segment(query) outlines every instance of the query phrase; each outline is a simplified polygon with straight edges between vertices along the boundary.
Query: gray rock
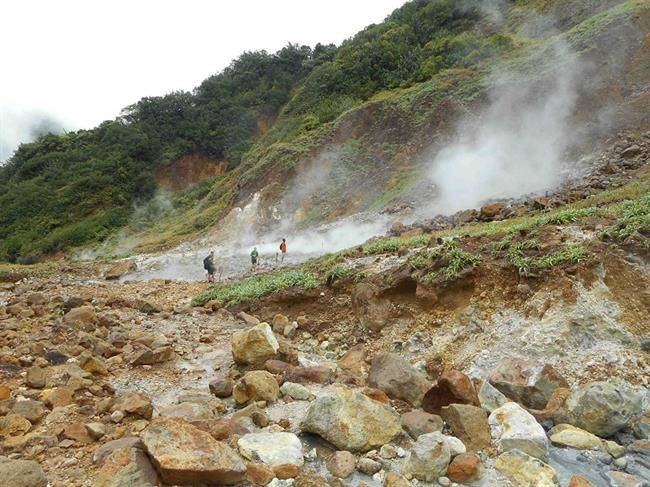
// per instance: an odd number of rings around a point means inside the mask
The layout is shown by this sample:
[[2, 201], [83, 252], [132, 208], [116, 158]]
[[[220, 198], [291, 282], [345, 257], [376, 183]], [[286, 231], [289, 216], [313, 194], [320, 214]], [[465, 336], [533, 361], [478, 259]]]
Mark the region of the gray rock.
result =
[[510, 402], [492, 412], [488, 419], [491, 429], [491, 434], [500, 452], [505, 452], [516, 449], [539, 459], [547, 459], [549, 450], [549, 442], [545, 432], [541, 425], [537, 422], [533, 416], [516, 403]]
[[482, 385], [478, 392], [479, 400], [482, 408], [486, 410], [489, 413], [509, 402], [508, 398], [486, 380]]
[[275, 433], [264, 432], [247, 434], [238, 440], [238, 447], [243, 456], [252, 461], [260, 461], [270, 468], [276, 467], [281, 465], [290, 464], [299, 467], [303, 465], [304, 461], [302, 445], [299, 439], [295, 434], [287, 432], [279, 432]]
[[402, 467], [402, 473], [405, 475], [411, 475], [419, 480], [430, 482], [434, 481], [439, 477], [445, 474], [452, 457], [450, 449], [440, 433], [431, 433], [419, 436]]
[[97, 448], [93, 454], [92, 459], [93, 463], [100, 466], [106, 458], [114, 451], [121, 448], [143, 448], [142, 443], [138, 437], [125, 437], [110, 441]]
[[601, 437], [608, 437], [627, 426], [635, 416], [641, 415], [643, 393], [626, 382], [619, 379], [607, 381], [589, 383], [572, 392], [563, 406], [554, 417], [556, 424], [564, 422], [574, 425]]
[[372, 363], [368, 378], [368, 385], [384, 391], [391, 397], [404, 400], [413, 405], [419, 405], [424, 395], [431, 386], [426, 377], [408, 362], [398, 355], [393, 353], [382, 353], [375, 356]]
[[327, 389], [324, 394], [311, 403], [301, 427], [303, 431], [318, 434], [341, 450], [358, 451], [367, 451], [389, 442], [401, 431], [399, 416], [388, 406], [380, 403], [369, 398], [360, 392], [341, 385], [334, 385]]
[[40, 465], [36, 461], [20, 460], [11, 460], [4, 457], [0, 457], [0, 487], [47, 487], [48, 481]]

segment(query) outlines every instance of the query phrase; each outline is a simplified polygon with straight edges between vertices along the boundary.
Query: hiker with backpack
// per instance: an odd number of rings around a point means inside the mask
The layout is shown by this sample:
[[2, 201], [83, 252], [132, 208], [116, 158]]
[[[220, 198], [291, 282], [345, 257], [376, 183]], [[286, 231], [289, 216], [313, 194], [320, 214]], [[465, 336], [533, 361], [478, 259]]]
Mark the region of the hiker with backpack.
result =
[[214, 251], [211, 251], [209, 255], [203, 260], [203, 264], [204, 268], [207, 272], [207, 279], [209, 283], [214, 283], [214, 276], [216, 268], [214, 261]]

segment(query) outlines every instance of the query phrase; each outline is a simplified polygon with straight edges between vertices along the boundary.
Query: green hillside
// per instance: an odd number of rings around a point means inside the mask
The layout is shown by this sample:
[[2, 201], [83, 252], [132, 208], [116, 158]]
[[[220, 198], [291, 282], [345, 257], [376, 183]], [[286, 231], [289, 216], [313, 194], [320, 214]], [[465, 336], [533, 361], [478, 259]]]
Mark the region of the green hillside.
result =
[[[273, 181], [282, 182], [322, 148], [334, 144], [341, 155], [321, 198], [338, 201], [334, 206], [312, 197], [303, 221], [306, 225], [355, 209], [380, 209], [417, 182], [417, 169], [413, 164], [435, 121], [453, 113], [446, 101], [469, 106], [480, 104], [487, 87], [487, 74], [495, 61], [507, 61], [523, 73], [538, 73], [550, 40], [531, 28], [521, 29], [540, 13], [561, 18], [559, 35], [579, 51], [597, 51], [593, 38], [608, 29], [623, 27], [634, 14], [650, 9], [648, 1], [615, 2], [603, 0], [508, 2], [506, 18], [496, 20], [478, 7], [479, 2], [459, 2], [452, 0], [416, 0], [405, 4], [380, 24], [370, 26], [339, 46], [300, 46], [289, 44], [277, 53], [245, 52], [222, 72], [203, 81], [192, 93], [178, 92], [159, 97], [148, 97], [123, 110], [122, 115], [93, 129], [42, 137], [30, 144], [23, 144], [0, 171], [0, 260], [24, 263], [105, 239], [121, 228], [137, 236], [142, 251], [176, 243], [217, 223], [234, 204]], [[206, 178], [171, 195], [171, 204], [161, 209], [154, 198], [159, 185], [156, 172], [189, 155], [198, 155], [216, 165], [225, 163], [226, 173]], [[371, 173], [384, 190], [360, 197], [351, 192]]]

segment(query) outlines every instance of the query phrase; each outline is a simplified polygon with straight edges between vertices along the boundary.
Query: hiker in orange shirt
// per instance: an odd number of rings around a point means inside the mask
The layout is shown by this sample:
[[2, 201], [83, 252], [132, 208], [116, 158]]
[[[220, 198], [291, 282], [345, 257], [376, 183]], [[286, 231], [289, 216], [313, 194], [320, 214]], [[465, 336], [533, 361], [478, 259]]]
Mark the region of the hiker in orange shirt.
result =
[[287, 251], [286, 239], [284, 237], [280, 245], [281, 257], [281, 262], [283, 262]]

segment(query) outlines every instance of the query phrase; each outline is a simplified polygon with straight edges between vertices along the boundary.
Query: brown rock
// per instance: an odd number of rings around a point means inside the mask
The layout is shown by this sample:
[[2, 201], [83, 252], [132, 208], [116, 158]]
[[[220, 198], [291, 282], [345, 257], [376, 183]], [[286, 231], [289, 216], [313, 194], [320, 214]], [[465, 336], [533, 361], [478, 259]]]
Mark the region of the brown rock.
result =
[[273, 467], [273, 472], [275, 476], [279, 479], [284, 480], [293, 478], [297, 477], [300, 473], [299, 467], [293, 464], [284, 464], [278, 465]]
[[422, 402], [422, 409], [427, 412], [434, 414], [440, 414], [441, 408], [450, 404], [468, 404], [476, 406], [480, 406], [477, 393], [473, 383], [466, 375], [459, 371], [453, 370], [447, 370], [442, 373], [436, 385], [431, 388], [425, 395]]
[[175, 352], [171, 346], [160, 346], [162, 347], [155, 348], [152, 352], [152, 359], [154, 363], [161, 363], [173, 360], [176, 356]]
[[73, 391], [68, 388], [64, 387], [56, 387], [52, 389], [47, 389], [42, 392], [39, 397], [46, 405], [52, 408], [61, 406], [65, 406], [74, 403], [73, 395]]
[[331, 368], [321, 365], [307, 367], [297, 366], [292, 367], [285, 375], [285, 379], [290, 382], [305, 383], [311, 383], [328, 384], [332, 379], [334, 374]]
[[275, 357], [279, 350], [280, 346], [269, 325], [265, 323], [261, 323], [253, 327], [243, 331], [237, 331], [233, 333], [232, 340], [232, 353], [235, 363], [242, 365], [253, 365], [262, 364], [266, 361]]
[[5, 400], [10, 398], [11, 394], [11, 390], [8, 386], [4, 385], [0, 385], [0, 400]]
[[26, 385], [31, 388], [35, 388], [40, 389], [44, 388], [46, 384], [46, 380], [44, 372], [39, 366], [34, 366], [27, 369], [27, 372], [25, 380]]
[[461, 440], [468, 450], [472, 451], [476, 451], [488, 448], [491, 444], [491, 435], [486, 413], [483, 409], [475, 406], [462, 404], [452, 404], [441, 409], [441, 416], [449, 426], [454, 436]]
[[498, 215], [503, 209], [503, 205], [499, 203], [494, 203], [482, 207], [480, 210], [481, 216], [482, 216], [488, 219], [492, 219]]
[[5, 437], [22, 435], [30, 430], [32, 425], [27, 419], [17, 414], [9, 414], [0, 418], [0, 435]]
[[262, 464], [254, 463], [248, 463], [246, 467], [246, 479], [254, 485], [266, 485], [272, 481], [275, 476], [274, 472], [268, 467]]
[[75, 441], [79, 443], [91, 443], [92, 441], [84, 424], [77, 423], [73, 423], [68, 425], [64, 428], [63, 435], [64, 437]]
[[356, 470], [356, 459], [349, 451], [337, 451], [331, 455], [327, 461], [327, 470], [334, 476], [340, 478], [347, 478]]
[[224, 418], [223, 419], [211, 420], [197, 420], [191, 421], [191, 424], [195, 426], [199, 429], [207, 432], [215, 439], [219, 441], [224, 441], [234, 436], [242, 436], [250, 432], [248, 429], [241, 425], [238, 421], [232, 419]]
[[264, 364], [264, 368], [269, 372], [275, 375], [284, 375], [290, 371], [294, 367], [295, 366], [291, 364], [280, 360], [273, 359], [269, 359]]
[[212, 379], [209, 383], [209, 389], [212, 394], [219, 398], [226, 398], [232, 395], [233, 388], [234, 382], [230, 377], [223, 377]]
[[258, 318], [243, 311], [242, 311], [237, 314], [238, 319], [239, 318], [247, 324], [253, 326], [258, 325], [261, 323], [259, 319]]
[[380, 402], [384, 404], [390, 404], [390, 400], [386, 393], [379, 389], [372, 388], [366, 387], [362, 389], [362, 393], [374, 400]]
[[265, 401], [272, 402], [276, 401], [279, 395], [279, 387], [277, 381], [273, 375], [266, 371], [257, 370], [255, 371], [247, 372], [236, 384], [233, 390], [233, 397], [238, 404], [244, 404], [253, 401]]
[[112, 407], [110, 411], [122, 411], [128, 414], [139, 416], [145, 419], [151, 419], [153, 411], [153, 406], [148, 396], [135, 392], [125, 392], [118, 397]]
[[410, 482], [400, 475], [393, 472], [387, 472], [384, 482], [384, 487], [409, 487], [411, 486]]
[[391, 397], [403, 400], [413, 405], [419, 405], [424, 395], [430, 387], [430, 384], [426, 377], [408, 362], [400, 356], [394, 353], [382, 353], [376, 355], [373, 360], [368, 377], [368, 384], [372, 387], [383, 390]]
[[453, 458], [447, 470], [447, 475], [452, 481], [464, 484], [472, 482], [481, 477], [483, 473], [483, 466], [479, 457], [473, 453], [462, 453]]
[[170, 484], [213, 484], [232, 485], [244, 481], [246, 469], [240, 457], [227, 445], [217, 441], [208, 434], [182, 420], [176, 419], [159, 419], [151, 423], [141, 434], [141, 441], [165, 483]]
[[356, 345], [348, 350], [337, 362], [339, 367], [343, 370], [360, 375], [364, 372], [367, 366], [366, 362], [365, 362], [367, 354], [363, 345]]
[[108, 375], [108, 370], [105, 365], [101, 360], [87, 352], [83, 352], [79, 357], [79, 366], [84, 370], [91, 373], [101, 375]]
[[67, 324], [97, 324], [98, 320], [97, 316], [92, 306], [81, 306], [72, 309], [66, 313], [63, 317], [63, 321]]
[[16, 401], [12, 408], [12, 412], [21, 416], [31, 422], [29, 423], [36, 424], [47, 414], [43, 403], [39, 401], [28, 399], [29, 400]]
[[528, 407], [541, 410], [545, 408], [554, 390], [558, 388], [569, 388], [568, 383], [551, 365], [537, 361], [508, 358], [501, 362], [489, 378], [489, 382], [497, 389], [511, 399]]
[[568, 487], [596, 487], [593, 483], [584, 477], [576, 475], [573, 475], [568, 485]]
[[551, 420], [560, 410], [571, 393], [570, 389], [559, 387], [553, 391], [546, 406], [543, 410], [537, 410], [529, 407], [529, 412], [540, 422]]
[[413, 439], [417, 439], [420, 435], [435, 432], [441, 432], [443, 428], [443, 421], [440, 416], [432, 414], [419, 410], [415, 410], [403, 414], [401, 417], [401, 421], [402, 427]]

